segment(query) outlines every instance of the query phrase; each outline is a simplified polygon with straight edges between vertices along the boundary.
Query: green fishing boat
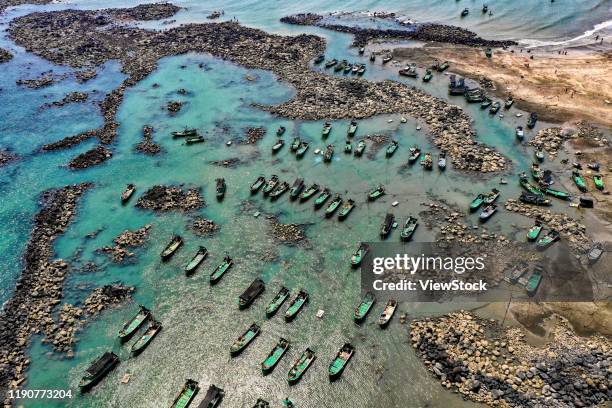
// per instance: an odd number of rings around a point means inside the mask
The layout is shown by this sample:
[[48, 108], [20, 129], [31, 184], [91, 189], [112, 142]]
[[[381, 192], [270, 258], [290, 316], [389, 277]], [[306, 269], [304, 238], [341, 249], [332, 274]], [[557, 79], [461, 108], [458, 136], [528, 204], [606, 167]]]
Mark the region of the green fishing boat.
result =
[[165, 261], [169, 259], [179, 248], [182, 245], [183, 241], [181, 237], [177, 235], [174, 235], [171, 240], [161, 253], [160, 256], [163, 261]]
[[285, 314], [285, 320], [288, 322], [293, 320], [297, 316], [309, 299], [309, 296], [307, 292], [301, 289], [296, 296], [290, 304]]
[[86, 370], [84, 375], [79, 382], [79, 389], [84, 393], [88, 391], [98, 383], [111, 371], [120, 363], [119, 357], [114, 352], [106, 352], [93, 362]]
[[375, 297], [372, 292], [366, 292], [365, 296], [359, 305], [355, 308], [353, 317], [355, 322], [359, 323], [363, 321], [366, 317], [372, 308], [375, 302]]
[[315, 352], [308, 348], [307, 348], [298, 360], [297, 359], [289, 371], [287, 380], [290, 385], [297, 383], [302, 378], [304, 374], [312, 364], [316, 358]]
[[532, 175], [532, 178], [537, 181], [541, 180], [543, 177], [543, 172], [540, 167], [538, 163], [532, 163], [531, 171]]
[[548, 195], [552, 196], [559, 199], [565, 200], [569, 200], [571, 199], [571, 195], [567, 192], [553, 189], [548, 187], [544, 187], [546, 188], [543, 188], [543, 192]]
[[315, 208], [319, 208], [328, 200], [331, 195], [331, 193], [329, 189], [325, 188], [323, 190], [315, 200], [314, 204]]
[[269, 196], [271, 200], [275, 200], [279, 198], [282, 195], [289, 190], [290, 186], [287, 182], [283, 181], [283, 182], [276, 186], [276, 188], [271, 192], [270, 192]]
[[410, 240], [418, 226], [418, 221], [415, 217], [409, 216], [404, 225], [404, 227], [401, 232], [400, 237], [402, 241], [406, 241]]
[[534, 296], [541, 283], [542, 279], [542, 272], [540, 269], [536, 269], [530, 277], [525, 288], [529, 296]]
[[368, 251], [368, 247], [364, 244], [360, 244], [360, 246], [356, 251], [351, 257], [351, 264], [354, 268], [359, 266]]
[[338, 220], [345, 220], [354, 208], [355, 206], [355, 201], [351, 199], [349, 199], [344, 203], [340, 209], [338, 218], [340, 219]]
[[399, 144], [397, 141], [393, 140], [386, 150], [386, 157], [388, 158], [392, 156], [395, 152], [399, 146]]
[[322, 133], [322, 137], [325, 138], [327, 138], [331, 132], [332, 126], [330, 122], [326, 122], [323, 127]]
[[578, 188], [581, 192], [586, 192], [587, 190], [587, 186], [585, 180], [581, 174], [577, 171], [573, 171], [572, 176], [574, 182]]
[[301, 143], [301, 139], [299, 137], [295, 137], [292, 142], [291, 146], [290, 147], [291, 151], [297, 151], [299, 148]]
[[348, 138], [345, 143], [344, 152], [347, 154], [353, 153], [352, 152], [353, 147], [351, 142]]
[[140, 305], [140, 309], [138, 313], [127, 322], [126, 322], [122, 328], [119, 332], [118, 337], [122, 343], [128, 341], [141, 326], [145, 322], [151, 317], [151, 311], [144, 306]]
[[532, 112], [529, 117], [527, 123], [527, 127], [531, 129], [535, 127], [536, 121], [537, 123], [538, 118], [537, 114], [534, 112]]
[[368, 193], [368, 199], [369, 201], [373, 201], [379, 198], [383, 195], [385, 194], [385, 190], [384, 186], [381, 184]]
[[175, 138], [185, 137], [189, 136], [193, 136], [197, 135], [197, 130], [193, 128], [186, 128], [182, 131], [175, 131], [171, 132], [172, 136]]
[[279, 181], [279, 179], [277, 175], [272, 175], [271, 177], [265, 185], [263, 189], [263, 193], [264, 195], [268, 195], [277, 185]]
[[536, 186], [534, 184], [530, 183], [525, 173], [520, 174], [520, 183], [521, 187], [522, 187], [530, 193], [534, 195], [543, 195], [542, 191]]
[[358, 126], [357, 122], [354, 120], [353, 119], [350, 123], [347, 133], [348, 137], [352, 137], [355, 136]]
[[352, 357], [355, 351], [354, 347], [349, 343], [345, 343], [338, 352], [336, 356], [329, 366], [328, 372], [330, 380], [334, 380], [340, 377], [346, 366]]
[[191, 403], [198, 392], [200, 388], [197, 381], [187, 379], [185, 384], [175, 399], [170, 408], [187, 408]]
[[190, 135], [185, 138], [185, 143], [188, 145], [194, 144], [201, 143], [205, 141], [204, 137], [200, 135]]
[[233, 259], [226, 255], [222, 263], [216, 267], [214, 271], [210, 275], [210, 284], [215, 285], [223, 276], [233, 265]]
[[485, 195], [483, 194], [478, 194], [476, 198], [472, 200], [469, 207], [471, 212], [474, 212], [483, 205], [485, 197]]
[[261, 364], [262, 373], [265, 375], [273, 371], [275, 367], [288, 350], [290, 346], [289, 341], [281, 337], [279, 341], [275, 346], [264, 361]]
[[426, 72], [423, 77], [423, 82], [429, 82], [433, 77], [432, 71], [429, 69], [427, 69]]
[[560, 235], [556, 230], [552, 229], [544, 236], [537, 241], [537, 245], [538, 247], [543, 249], [547, 248], [553, 244], [555, 242], [560, 239]]
[[263, 186], [265, 184], [265, 180], [264, 176], [259, 176], [255, 182], [251, 185], [250, 190], [252, 194], [254, 194], [258, 192]]
[[481, 102], [481, 106], [480, 104], [481, 109], [485, 109], [490, 106], [491, 106], [492, 102], [490, 98], [485, 97], [485, 99]]
[[329, 218], [333, 215], [342, 203], [342, 198], [338, 195], [336, 195], [332, 200], [328, 206], [325, 211], [325, 216]]
[[161, 330], [162, 326], [160, 322], [154, 320], [151, 321], [149, 326], [145, 333], [133, 344], [131, 348], [131, 353], [135, 356], [141, 353], [150, 343]]
[[500, 191], [494, 188], [493, 188], [491, 192], [485, 195], [484, 199], [483, 200], [484, 204], [489, 205], [493, 203], [498, 199], [500, 195]]
[[536, 220], [533, 226], [529, 228], [528, 232], [527, 233], [527, 239], [532, 242], [536, 241], [540, 234], [543, 228], [541, 221], [537, 220]]
[[311, 198], [313, 195], [317, 193], [320, 189], [319, 185], [315, 183], [309, 187], [303, 192], [302, 193], [300, 197], [300, 201], [304, 202]]
[[197, 252], [194, 256], [184, 268], [185, 273], [190, 274], [194, 272], [201, 263], [206, 257], [208, 255], [208, 251], [207, 250], [204, 246], [200, 246]]
[[334, 152], [334, 148], [332, 144], [328, 144], [323, 154], [323, 161], [325, 162], [329, 162], [332, 160]]
[[296, 157], [298, 158], [302, 158], [305, 154], [309, 147], [309, 143], [307, 142], [302, 142], [296, 152]]
[[268, 305], [266, 308], [266, 317], [269, 318], [273, 317], [277, 312], [285, 301], [289, 298], [290, 294], [289, 289], [283, 286]]
[[605, 186], [604, 184], [603, 177], [601, 174], [595, 174], [594, 176], [593, 174], [593, 179], [595, 186], [598, 190], [604, 190]]
[[277, 134], [278, 137], [282, 136], [285, 133], [286, 129], [284, 126], [280, 126], [277, 130], [276, 134]]
[[230, 355], [235, 356], [241, 353], [260, 333], [260, 328], [257, 324], [253, 323], [232, 345], [230, 348]]
[[356, 157], [357, 156], [361, 156], [363, 153], [366, 147], [366, 143], [364, 140], [360, 140], [358, 143], [354, 153]]
[[449, 68], [449, 63], [448, 61], [444, 61], [443, 63], [436, 67], [439, 72], [442, 72]]
[[275, 153], [279, 151], [284, 145], [285, 143], [283, 139], [278, 139], [274, 145], [272, 147], [272, 152]]
[[542, 206], [548, 206], [552, 204], [550, 200], [546, 198], [542, 195], [534, 194], [523, 192], [519, 198], [520, 201], [524, 203]]

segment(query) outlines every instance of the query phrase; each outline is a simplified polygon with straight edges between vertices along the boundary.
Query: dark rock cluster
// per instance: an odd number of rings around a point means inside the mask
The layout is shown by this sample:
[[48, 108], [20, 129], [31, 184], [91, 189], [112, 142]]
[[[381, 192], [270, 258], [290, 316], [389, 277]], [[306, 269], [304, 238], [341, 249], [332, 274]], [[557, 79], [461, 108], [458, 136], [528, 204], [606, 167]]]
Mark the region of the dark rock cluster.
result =
[[198, 209], [203, 207], [205, 203], [198, 189], [189, 189], [185, 191], [181, 188], [176, 186], [170, 186], [156, 185], [145, 192], [137, 201], [136, 207], [160, 212], [171, 211], [188, 211]]
[[209, 236], [215, 234], [219, 230], [219, 226], [211, 220], [199, 217], [191, 222], [187, 227], [192, 230], [196, 235], [203, 236]]
[[37, 78], [29, 79], [18, 79], [15, 84], [27, 87], [27, 88], [36, 89], [47, 87], [54, 84], [58, 79], [52, 75], [48, 74], [47, 75], [43, 75]]
[[161, 147], [153, 141], [153, 128], [149, 125], [145, 125], [143, 128], [143, 140], [136, 145], [135, 148], [136, 151], [149, 155], [158, 155], [161, 151]]
[[179, 101], [172, 101], [167, 104], [167, 109], [171, 114], [175, 114], [179, 112], [181, 109], [183, 105], [183, 103]]
[[112, 157], [112, 151], [105, 147], [100, 145], [79, 155], [72, 159], [68, 165], [72, 169], [83, 169], [100, 164], [104, 162]]
[[0, 149], [0, 167], [4, 166], [16, 160], [17, 160], [18, 156], [8, 150], [2, 149]]
[[113, 240], [115, 245], [111, 246], [106, 246], [100, 249], [99, 251], [110, 256], [113, 262], [119, 263], [135, 255], [128, 249], [139, 247], [143, 245], [148, 237], [149, 231], [152, 226], [148, 224], [143, 227], [133, 231], [126, 230]]
[[287, 245], [295, 245], [306, 239], [304, 232], [301, 226], [296, 224], [285, 224], [281, 223], [274, 218], [271, 219], [270, 230], [271, 236], [278, 242]]
[[87, 131], [77, 135], [69, 136], [56, 142], [53, 142], [42, 146], [40, 151], [51, 151], [67, 149], [77, 145], [84, 141], [97, 136], [97, 131]]
[[8, 51], [4, 49], [0, 48], [0, 64], [3, 63], [10, 61], [13, 57], [13, 55]]
[[81, 103], [87, 101], [89, 96], [88, 93], [75, 91], [70, 93], [66, 95], [60, 100], [54, 101], [50, 103], [47, 103], [42, 106], [44, 108], [56, 107], [60, 107], [72, 103]]
[[252, 144], [256, 143], [264, 137], [266, 132], [266, 129], [262, 127], [248, 127], [245, 132], [246, 140], [243, 142], [246, 144]]

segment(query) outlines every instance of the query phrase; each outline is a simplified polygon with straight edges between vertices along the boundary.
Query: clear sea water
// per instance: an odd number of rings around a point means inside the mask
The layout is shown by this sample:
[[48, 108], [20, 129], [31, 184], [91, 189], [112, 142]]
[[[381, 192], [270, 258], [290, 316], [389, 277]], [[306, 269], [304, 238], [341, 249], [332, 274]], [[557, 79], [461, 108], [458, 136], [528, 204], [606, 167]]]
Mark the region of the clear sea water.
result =
[[[387, 330], [381, 332], [371, 316], [361, 328], [352, 323], [351, 313], [359, 300], [359, 276], [347, 263], [358, 242], [375, 239], [381, 221], [395, 199], [401, 203], [393, 211], [400, 220], [421, 210], [421, 204], [433, 195], [465, 207], [476, 193], [498, 186], [498, 178], [487, 180], [467, 178], [453, 171], [424, 173], [418, 168], [403, 170], [408, 147], [416, 143], [433, 152], [425, 130], [417, 131], [414, 119], [402, 125], [397, 114], [360, 121], [358, 134], [382, 133], [400, 141], [400, 149], [389, 161], [382, 150], [373, 158], [356, 158], [342, 153], [346, 121], [336, 121], [329, 141], [337, 146], [333, 163], [325, 164], [311, 152], [326, 145], [320, 138], [321, 123], [278, 119], [252, 107], [253, 102], [271, 104], [290, 99], [293, 91], [268, 72], [249, 70], [199, 54], [162, 59], [156, 72], [127, 92], [118, 116], [121, 125], [112, 160], [99, 167], [73, 173], [64, 166], [73, 156], [94, 146], [93, 140], [70, 150], [44, 154], [37, 153], [39, 146], [100, 125], [102, 120], [94, 103], [123, 80], [118, 63], [108, 63], [94, 80], [78, 85], [68, 68], [56, 66], [26, 53], [7, 39], [5, 30], [11, 18], [34, 11], [73, 8], [124, 7], [138, 3], [117, 0], [64, 2], [45, 6], [21, 6], [0, 17], [0, 46], [16, 54], [14, 59], [0, 68], [0, 144], [23, 157], [0, 170], [0, 223], [4, 228], [0, 240], [0, 302], [8, 300], [21, 269], [21, 260], [41, 190], [89, 180], [96, 185], [83, 199], [75, 221], [55, 245], [57, 256], [72, 260], [75, 269], [66, 281], [64, 301], [78, 303], [95, 287], [118, 281], [138, 287], [133, 302], [102, 314], [82, 331], [74, 359], [63, 359], [33, 338], [27, 388], [70, 388], [74, 390], [89, 361], [110, 348], [122, 357], [121, 365], [88, 395], [62, 402], [26, 401], [26, 407], [153, 407], [168, 406], [187, 377], [198, 380], [204, 391], [211, 382], [226, 389], [225, 407], [250, 406], [261, 396], [276, 406], [288, 395], [301, 407], [413, 407], [474, 406], [440, 387], [426, 372], [412, 351], [406, 329], [395, 319]], [[551, 42], [575, 38], [610, 19], [612, 1], [487, 1], [494, 16], [482, 16], [479, 1], [373, 1], [280, 3], [266, 0], [176, 2], [185, 8], [175, 18], [179, 23], [202, 22], [212, 10], [225, 9], [224, 20], [236, 16], [241, 23], [281, 34], [316, 33], [328, 39], [327, 56], [359, 60], [348, 35], [311, 28], [283, 25], [278, 18], [291, 13], [382, 10], [393, 11], [418, 21], [432, 21], [465, 26], [486, 37]], [[293, 203], [284, 198], [273, 204], [256, 195], [251, 201], [263, 212], [276, 214], [282, 222], [305, 224], [309, 245], [293, 247], [278, 245], [267, 235], [268, 221], [242, 209], [242, 203], [251, 198], [247, 187], [260, 174], [274, 174], [291, 183], [298, 175], [358, 201], [358, 207], [344, 224], [326, 219], [309, 204]], [[119, 204], [118, 197], [127, 182], [136, 183], [139, 193], [156, 184], [180, 184], [200, 187], [209, 205], [196, 213], [221, 224], [221, 232], [212, 238], [198, 238], [185, 228], [190, 217], [180, 214], [157, 215]], [[508, 114], [502, 120], [454, 98], [473, 116], [480, 140], [494, 146], [513, 160], [513, 172], [528, 168], [532, 153], [515, 142], [514, 131], [518, 119]], [[133, 359], [115, 338], [118, 329], [135, 311], [138, 303], [149, 305], [165, 328], [142, 355]], [[153, 223], [149, 242], [137, 251], [137, 263], [119, 266], [94, 253], [125, 229], [133, 229]], [[280, 285], [309, 290], [312, 301], [294, 323], [286, 324], [280, 316], [266, 322], [262, 311]], [[313, 143], [308, 155], [298, 162], [286, 147], [274, 158], [270, 153], [279, 124], [288, 127], [284, 138], [289, 143], [295, 134]], [[337, 350], [347, 339], [357, 346], [357, 353], [340, 381], [330, 384], [325, 370]], [[300, 384], [290, 388], [284, 381], [288, 367], [307, 346], [317, 351], [318, 359]], [[271, 375], [263, 377], [258, 366], [280, 335], [293, 341], [291, 351]], [[239, 358], [229, 359], [228, 345], [253, 321], [262, 323], [262, 335]], [[258, 275], [269, 285], [263, 297], [246, 311], [238, 311], [236, 297]], [[151, 124], [164, 153], [153, 158], [133, 152], [144, 124]], [[33, 90], [15, 85], [17, 79], [36, 76], [49, 70], [67, 77], [51, 87]], [[171, 130], [194, 125], [208, 138], [205, 144], [185, 147], [168, 136]], [[93, 92], [88, 103], [43, 110], [39, 106], [74, 90]], [[512, 234], [530, 222], [507, 213], [493, 218], [486, 229]], [[238, 139], [248, 125], [268, 128], [267, 136], [255, 146], [225, 145], [227, 138]], [[209, 287], [208, 274], [227, 251], [237, 263], [217, 287]], [[192, 278], [186, 278], [181, 270], [199, 245], [205, 245], [211, 254]], [[161, 265], [158, 254], [174, 232], [186, 238], [184, 248], [169, 262]], [[433, 94], [446, 98], [447, 77], [438, 75], [430, 84], [413, 83]], [[371, 80], [396, 79], [396, 68], [377, 65], [364, 75]], [[365, 192], [382, 181], [391, 193], [376, 203], [365, 204]], [[410, 316], [443, 312], [442, 306], [401, 305]], [[227, 197], [220, 205], [214, 198], [214, 179], [223, 176], [228, 184]], [[216, 167], [208, 162], [241, 156], [248, 162], [235, 168]], [[186, 102], [180, 114], [170, 118], [163, 106], [172, 99]], [[519, 195], [513, 181], [503, 189], [504, 198]], [[100, 265], [97, 272], [83, 272], [78, 269], [88, 261]], [[432, 236], [422, 227], [414, 239], [427, 241]], [[126, 386], [118, 382], [127, 371], [133, 378]], [[276, 262], [263, 261], [262, 253], [274, 254]], [[472, 11], [466, 19], [458, 18], [464, 6]], [[314, 317], [318, 308], [327, 311], [322, 321]], [[218, 125], [229, 126], [229, 136], [218, 131]], [[189, 89], [189, 95], [178, 95], [179, 87]], [[158, 29], [158, 22], [141, 25]], [[256, 81], [245, 80], [246, 75], [256, 76]], [[95, 238], [84, 237], [99, 230]]]

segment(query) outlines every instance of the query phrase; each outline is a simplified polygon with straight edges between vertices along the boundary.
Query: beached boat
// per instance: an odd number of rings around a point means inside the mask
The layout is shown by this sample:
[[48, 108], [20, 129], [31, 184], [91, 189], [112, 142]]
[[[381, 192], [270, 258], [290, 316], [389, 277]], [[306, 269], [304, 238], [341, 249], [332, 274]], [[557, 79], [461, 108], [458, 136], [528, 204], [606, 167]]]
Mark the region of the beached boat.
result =
[[539, 164], [534, 162], [535, 163], [532, 163], [531, 171], [532, 177], [534, 180], [539, 181], [542, 177], [543, 179], [543, 172], [540, 167]]
[[226, 191], [226, 183], [224, 178], [217, 178], [216, 181], [216, 197], [219, 201], [223, 199]]
[[593, 180], [596, 188], [599, 190], [604, 190], [605, 186], [604, 184], [603, 177], [601, 174], [594, 174], [593, 176]]
[[288, 322], [293, 320], [297, 316], [309, 299], [309, 295], [305, 290], [300, 290], [296, 296], [291, 302], [285, 314], [285, 320]]
[[399, 144], [397, 141], [393, 140], [386, 150], [386, 157], [388, 158], [392, 156], [395, 152], [399, 146]]
[[538, 247], [543, 249], [548, 247], [550, 246], [555, 242], [560, 239], [560, 235], [556, 230], [552, 229], [548, 231], [546, 235], [545, 235], [541, 238], [536, 243]]
[[350, 139], [347, 139], [345, 143], [344, 150], [345, 153], [348, 154], [352, 153], [352, 147], [353, 149], [352, 143]]
[[542, 190], [545, 194], [552, 196], [559, 199], [565, 200], [569, 200], [572, 198], [571, 197], [570, 193], [564, 191], [553, 189], [549, 187], [543, 187]]
[[535, 220], [535, 221], [534, 225], [530, 227], [527, 233], [527, 239], [528, 241], [533, 242], [537, 240], [543, 228], [542, 222], [539, 220]]
[[376, 57], [374, 53], [371, 53], [370, 56], [370, 61], [373, 62], [375, 61]]
[[181, 237], [177, 235], [174, 235], [171, 240], [164, 249], [161, 253], [160, 256], [163, 261], [168, 260], [179, 248], [182, 245], [183, 241]]
[[396, 310], [397, 306], [397, 301], [394, 299], [389, 299], [379, 317], [378, 323], [380, 327], [384, 327], [387, 326], [394, 314]]
[[501, 103], [498, 101], [497, 101], [493, 103], [489, 109], [489, 113], [491, 114], [495, 114], [499, 111], [501, 107]]
[[384, 186], [381, 184], [374, 189], [372, 190], [368, 193], [368, 199], [369, 201], [373, 201], [379, 198], [383, 195], [385, 194], [385, 190]]
[[190, 135], [185, 138], [185, 144], [189, 145], [194, 144], [201, 143], [205, 141], [204, 137], [200, 135]]
[[302, 142], [298, 148], [296, 152], [296, 157], [298, 158], [302, 158], [305, 154], [309, 147], [309, 143], [307, 142]]
[[394, 215], [390, 213], [387, 213], [383, 222], [381, 225], [380, 231], [380, 235], [381, 239], [388, 237], [392, 229], [393, 225], [395, 221]]
[[529, 117], [527, 123], [527, 127], [530, 129], [534, 128], [538, 119], [538, 117], [536, 113], [534, 112], [532, 112]]
[[329, 162], [332, 160], [334, 152], [334, 148], [332, 144], [328, 144], [323, 154], [323, 161], [325, 162]]
[[339, 214], [338, 216], [339, 220], [345, 220], [354, 208], [355, 206], [355, 201], [351, 199], [348, 199], [340, 208]]
[[285, 142], [283, 139], [278, 139], [272, 147], [272, 152], [275, 153], [276, 153], [284, 146]]
[[447, 69], [448, 69], [450, 65], [448, 61], [444, 61], [443, 63], [437, 66], [437, 68], [436, 68], [438, 72], [443, 72]]
[[304, 202], [311, 198], [313, 195], [317, 193], [320, 189], [319, 185], [315, 183], [310, 186], [303, 192], [302, 193], [300, 197], [300, 201]]
[[441, 152], [439, 155], [438, 164], [438, 168], [441, 170], [445, 170], [447, 161], [446, 158], [446, 152]]
[[433, 166], [433, 162], [432, 158], [431, 153], [426, 153], [421, 159], [421, 160], [420, 164], [427, 170], [432, 170]]
[[534, 296], [537, 291], [541, 283], [542, 279], [542, 273], [541, 269], [537, 268], [536, 268], [530, 277], [525, 287], [527, 292], [529, 296]]
[[516, 137], [519, 141], [522, 141], [524, 138], [524, 130], [522, 126], [517, 126], [515, 131]]
[[540, 206], [548, 206], [552, 204], [551, 201], [540, 194], [535, 194], [527, 193], [523, 192], [519, 198], [520, 201], [527, 204], [539, 205]]
[[366, 143], [364, 140], [360, 140], [358, 143], [354, 153], [356, 157], [357, 156], [361, 156], [363, 153], [366, 147]]
[[485, 195], [483, 202], [487, 205], [490, 204], [494, 203], [499, 197], [500, 195], [500, 191], [494, 188], [493, 188], [491, 192]]
[[325, 211], [325, 216], [328, 217], [328, 218], [332, 216], [341, 205], [343, 200], [342, 199], [339, 195], [336, 195], [332, 200], [328, 206]]
[[132, 196], [135, 191], [136, 188], [134, 184], [129, 184], [125, 187], [127, 188], [122, 192], [121, 197], [121, 202], [122, 204], [126, 204]]
[[283, 182], [276, 186], [276, 187], [269, 195], [272, 201], [277, 199], [286, 192], [288, 191], [290, 186], [287, 182], [283, 181]]
[[521, 186], [522, 187], [527, 191], [532, 194], [537, 195], [543, 195], [543, 193], [538, 187], [531, 183], [530, 183], [528, 178], [526, 174], [525, 173], [521, 173], [519, 177], [519, 181]]
[[173, 402], [170, 408], [187, 408], [191, 403], [198, 392], [200, 388], [197, 381], [187, 379], [185, 384]]
[[290, 370], [289, 369], [287, 380], [290, 385], [298, 382], [302, 378], [304, 374], [312, 364], [316, 358], [315, 352], [308, 347], [301, 356], [294, 363]]
[[324, 138], [328, 137], [331, 131], [332, 127], [331, 123], [329, 122], [325, 122], [322, 132], [322, 137]]
[[467, 88], [465, 84], [465, 79], [463, 78], [459, 78], [457, 82], [454, 78], [454, 74], [453, 76], [452, 74], [451, 79], [449, 86], [449, 94], [453, 96], [465, 95], [466, 91], [467, 93]]
[[406, 68], [401, 69], [398, 71], [399, 75], [413, 78], [417, 78], [418, 77], [418, 73], [415, 65], [411, 65], [409, 66], [404, 67]]
[[330, 380], [333, 380], [339, 378], [344, 370], [347, 364], [352, 357], [355, 351], [354, 346], [349, 343], [345, 343], [340, 349], [335, 357], [331, 363], [329, 367], [328, 372]]
[[199, 246], [198, 250], [194, 256], [188, 263], [184, 268], [185, 273], [190, 274], [194, 272], [200, 264], [206, 257], [208, 253], [207, 249], [203, 246]]
[[421, 151], [419, 147], [418, 146], [414, 146], [410, 148], [410, 149], [408, 161], [409, 164], [415, 163], [417, 161], [421, 154]]
[[123, 326], [119, 332], [118, 337], [122, 343], [128, 341], [134, 334], [151, 316], [151, 311], [144, 306], [140, 305], [139, 312], [128, 321]]
[[290, 346], [290, 342], [284, 338], [280, 338], [278, 342], [265, 359], [261, 364], [262, 373], [265, 374], [272, 372], [278, 363], [286, 353]]
[[314, 64], [318, 64], [322, 63], [325, 59], [325, 55], [322, 54], [322, 55], [317, 56], [314, 61]]
[[462, 12], [461, 13], [461, 17], [464, 17], [468, 15], [469, 14], [469, 10], [468, 8], [464, 8]]
[[265, 183], [265, 179], [264, 176], [259, 176], [255, 182], [251, 185], [250, 190], [252, 194], [254, 194], [258, 192], [262, 187]]
[[266, 195], [270, 194], [276, 187], [279, 182], [279, 179], [277, 175], [272, 175], [270, 179], [268, 180], [263, 189], [263, 194]]
[[194, 128], [186, 128], [182, 131], [175, 131], [171, 132], [172, 136], [175, 138], [179, 138], [184, 137], [193, 136], [197, 135], [197, 130]]
[[327, 61], [325, 65], [325, 68], [330, 68], [332, 67], [338, 63], [338, 60], [334, 58], [334, 59]]
[[429, 82], [433, 77], [432, 71], [429, 69], [427, 69], [424, 76], [423, 77], [423, 82]]
[[154, 320], [150, 322], [149, 326], [143, 335], [132, 345], [131, 349], [131, 353], [135, 356], [141, 353], [150, 343], [161, 330], [162, 326], [160, 322]]
[[497, 210], [497, 205], [493, 204], [492, 204], [485, 206], [479, 216], [479, 221], [484, 222], [491, 218]]
[[212, 384], [211, 384], [208, 389], [206, 394], [204, 398], [199, 405], [198, 408], [215, 408], [219, 406], [225, 394], [224, 390]]
[[471, 202], [469, 208], [471, 212], [475, 212], [477, 210], [484, 204], [485, 194], [478, 194]]
[[270, 406], [269, 402], [260, 398], [258, 398], [253, 408], [270, 408]]
[[410, 240], [418, 226], [418, 219], [412, 216], [409, 216], [405, 223], [400, 235], [400, 237], [402, 241], [406, 241]]
[[265, 283], [260, 278], [256, 278], [249, 286], [239, 297], [238, 303], [240, 309], [244, 309], [250, 306], [254, 301], [265, 289]]
[[363, 321], [366, 317], [372, 308], [375, 302], [375, 295], [371, 292], [367, 292], [362, 300], [359, 305], [355, 308], [353, 317], [354, 321], [358, 323]]
[[303, 190], [305, 186], [304, 180], [302, 178], [298, 178], [294, 181], [293, 185], [290, 190], [290, 197], [293, 201], [293, 199], [297, 199]]
[[506, 100], [504, 105], [505, 109], [508, 109], [513, 105], [514, 101], [512, 96], [510, 95], [509, 95]]
[[350, 123], [347, 133], [348, 137], [352, 137], [355, 136], [358, 126], [357, 122], [354, 120], [353, 119]]
[[87, 392], [103, 379], [104, 377], [118, 365], [120, 361], [118, 356], [112, 352], [106, 352], [97, 359], [86, 369], [85, 373], [81, 379], [79, 385], [81, 392]]
[[358, 75], [361, 76], [365, 73], [366, 69], [366, 66], [364, 64], [360, 64], [359, 67], [358, 71], [357, 72]]
[[230, 348], [230, 355], [235, 356], [239, 354], [259, 335], [261, 330], [259, 326], [255, 323], [253, 323], [232, 345]]
[[281, 126], [277, 129], [276, 133], [278, 137], [282, 136], [285, 133], [286, 129], [284, 126]]
[[480, 109], [485, 109], [492, 105], [492, 101], [487, 96], [481, 103], [480, 107], [482, 108]]
[[388, 54], [386, 55], [382, 58], [382, 63], [385, 64], [391, 61], [393, 57], [391, 56], [393, 55]]
[[299, 137], [295, 137], [293, 140], [291, 145], [290, 146], [291, 151], [296, 152], [299, 148], [301, 144], [301, 140]]
[[266, 315], [269, 319], [274, 316], [282, 305], [288, 298], [290, 294], [289, 289], [283, 286], [268, 305], [266, 308]]
[[484, 101], [486, 97], [483, 91], [477, 88], [475, 89], [466, 89], [465, 94], [464, 93], [465, 98], [468, 103], [480, 103]]
[[587, 191], [587, 187], [586, 182], [582, 175], [577, 171], [573, 171], [572, 174], [572, 178], [575, 184], [581, 192], [585, 192]]
[[593, 264], [593, 263], [597, 262], [602, 255], [603, 255], [604, 249], [603, 244], [596, 241], [587, 253], [587, 256], [589, 263]]
[[233, 266], [233, 262], [232, 258], [227, 255], [224, 258], [222, 263], [216, 267], [210, 275], [209, 282], [213, 285], [217, 283], [229, 269]]
[[321, 207], [329, 198], [331, 195], [330, 189], [324, 188], [315, 200], [314, 203], [314, 207], [317, 209]]

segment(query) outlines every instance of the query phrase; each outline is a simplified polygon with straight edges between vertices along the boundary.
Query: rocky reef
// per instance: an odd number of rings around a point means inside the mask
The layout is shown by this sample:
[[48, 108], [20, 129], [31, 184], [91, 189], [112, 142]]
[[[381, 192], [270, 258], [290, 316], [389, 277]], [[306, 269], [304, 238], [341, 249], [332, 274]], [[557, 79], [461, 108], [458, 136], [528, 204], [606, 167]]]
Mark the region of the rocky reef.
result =
[[126, 230], [123, 232], [113, 240], [114, 244], [113, 246], [106, 246], [98, 250], [110, 256], [113, 262], [120, 263], [127, 259], [135, 255], [129, 249], [139, 247], [143, 245], [148, 237], [152, 225], [148, 224], [143, 227], [133, 231]]
[[56, 142], [50, 143], [42, 146], [40, 150], [44, 152], [45, 151], [51, 151], [67, 149], [77, 145], [84, 141], [94, 137], [97, 137], [97, 133], [94, 131], [87, 131], [77, 135], [69, 136]]
[[143, 128], [143, 140], [136, 145], [135, 148], [136, 151], [149, 155], [158, 155], [161, 151], [161, 147], [153, 141], [153, 131], [154, 131], [153, 127], [149, 125], [145, 125]]
[[151, 210], [158, 212], [175, 211], [189, 211], [198, 209], [203, 207], [205, 203], [198, 189], [189, 189], [185, 191], [181, 187], [171, 186], [155, 185], [148, 190], [137, 200], [136, 207]]
[[75, 91], [70, 93], [66, 95], [61, 99], [50, 103], [47, 103], [42, 106], [43, 108], [58, 107], [64, 106], [71, 103], [81, 103], [87, 101], [89, 97], [88, 93]]
[[0, 167], [4, 166], [14, 161], [18, 158], [15, 154], [8, 150], [2, 149], [0, 149]]
[[104, 146], [100, 145], [79, 155], [74, 158], [69, 162], [68, 167], [74, 170], [89, 168], [89, 167], [100, 164], [104, 162], [112, 157], [112, 151]]
[[13, 57], [13, 55], [8, 51], [4, 49], [0, 48], [0, 64], [10, 61]]
[[214, 234], [219, 230], [219, 226], [211, 220], [199, 217], [193, 220], [188, 226], [189, 229], [193, 231], [196, 235], [201, 236], [210, 236]]
[[289, 245], [295, 245], [301, 242], [307, 240], [304, 232], [303, 227], [297, 224], [285, 224], [281, 223], [276, 219], [272, 217], [270, 225], [270, 233], [273, 238], [278, 242], [282, 244]]

